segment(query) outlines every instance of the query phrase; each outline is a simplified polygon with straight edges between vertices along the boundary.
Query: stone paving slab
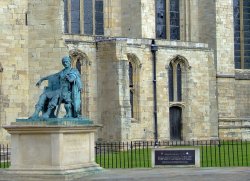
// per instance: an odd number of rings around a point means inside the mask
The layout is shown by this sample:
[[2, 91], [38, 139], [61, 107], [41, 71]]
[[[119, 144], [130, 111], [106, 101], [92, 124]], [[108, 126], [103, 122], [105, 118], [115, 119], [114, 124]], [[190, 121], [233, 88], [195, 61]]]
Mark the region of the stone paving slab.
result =
[[143, 181], [250, 181], [250, 167], [231, 167], [229, 168], [173, 168], [137, 169], [106, 169], [101, 173], [94, 175], [88, 176], [75, 181], [101, 181], [99, 180], [106, 181], [132, 181], [136, 180]]

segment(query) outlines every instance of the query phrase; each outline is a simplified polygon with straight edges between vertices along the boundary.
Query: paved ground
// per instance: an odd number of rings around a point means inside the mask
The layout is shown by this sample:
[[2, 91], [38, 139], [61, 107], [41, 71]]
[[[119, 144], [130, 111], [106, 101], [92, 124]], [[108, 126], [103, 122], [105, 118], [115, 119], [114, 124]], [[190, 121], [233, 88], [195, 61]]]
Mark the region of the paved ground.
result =
[[138, 169], [120, 169], [104, 170], [104, 172], [89, 176], [76, 180], [77, 181], [101, 181], [99, 180], [108, 181], [130, 181], [134, 180], [143, 181], [250, 181], [250, 167], [237, 167], [235, 168], [172, 168]]

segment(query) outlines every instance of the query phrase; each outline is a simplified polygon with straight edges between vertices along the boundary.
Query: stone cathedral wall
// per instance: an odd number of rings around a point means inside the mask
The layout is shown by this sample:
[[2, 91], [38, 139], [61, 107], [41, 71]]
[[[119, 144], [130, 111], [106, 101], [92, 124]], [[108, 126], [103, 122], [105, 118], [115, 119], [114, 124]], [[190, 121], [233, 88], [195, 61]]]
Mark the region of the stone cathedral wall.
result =
[[[63, 0], [0, 0], [0, 143], [10, 139], [1, 126], [14, 122], [17, 117], [28, 117], [34, 110], [34, 106], [46, 83], [45, 81], [39, 89], [34, 85], [43, 76], [55, 73], [62, 69], [61, 58], [71, 52], [80, 52], [85, 72], [83, 76], [85, 86], [83, 99], [87, 102], [83, 107], [84, 113], [96, 122], [105, 125], [99, 130], [98, 137], [108, 140], [129, 140], [154, 139], [153, 110], [152, 63], [152, 56], [150, 48], [151, 39], [155, 37], [155, 1], [141, 0], [104, 0], [104, 37], [64, 34], [64, 4]], [[242, 129], [246, 128], [249, 123], [250, 111], [250, 72], [245, 70], [234, 70], [234, 51], [233, 15], [232, 0], [181, 0], [180, 3], [182, 12], [180, 17], [181, 27], [181, 41], [155, 40], [159, 48], [157, 52], [157, 80], [159, 139], [170, 139], [169, 130], [169, 110], [170, 104], [168, 98], [168, 75], [167, 68], [171, 60], [178, 56], [184, 57], [189, 65], [183, 87], [183, 103], [177, 106], [183, 107], [183, 139], [212, 139], [218, 137], [218, 127], [221, 138], [242, 138]], [[137, 58], [140, 65], [139, 74], [139, 82], [140, 92], [138, 121], [130, 118], [129, 93], [127, 76], [128, 70], [128, 55]], [[244, 125], [239, 128], [238, 124]]]
[[27, 0], [18, 0], [14, 1], [10, 0], [0, 1], [0, 62], [3, 69], [0, 76], [0, 142], [9, 141], [9, 137], [6, 132], [3, 130], [2, 126], [8, 124], [13, 121], [15, 121], [16, 117], [21, 117], [25, 116], [29, 109], [28, 106], [29, 85], [29, 81], [28, 56], [28, 51], [27, 47], [28, 39], [28, 27], [26, 26], [25, 15], [27, 11]]

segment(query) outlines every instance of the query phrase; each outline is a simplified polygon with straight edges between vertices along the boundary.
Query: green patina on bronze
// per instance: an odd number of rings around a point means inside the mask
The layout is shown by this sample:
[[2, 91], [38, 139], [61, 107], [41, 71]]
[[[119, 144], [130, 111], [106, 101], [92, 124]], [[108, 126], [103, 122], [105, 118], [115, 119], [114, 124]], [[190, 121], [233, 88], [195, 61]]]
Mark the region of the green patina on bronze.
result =
[[[27, 122], [42, 121], [46, 121], [48, 124], [53, 123], [58, 124], [62, 122], [72, 123], [87, 124], [93, 124], [90, 120], [85, 118], [81, 116], [81, 92], [83, 87], [81, 79], [81, 75], [77, 69], [71, 67], [71, 59], [68, 55], [62, 58], [62, 64], [64, 67], [64, 69], [57, 73], [41, 78], [35, 85], [39, 87], [44, 80], [48, 80], [48, 85], [40, 96], [38, 101], [35, 107], [35, 111], [32, 116], [28, 119], [17, 119], [17, 122]], [[66, 111], [66, 114], [63, 119], [58, 117], [60, 109], [62, 103]]]

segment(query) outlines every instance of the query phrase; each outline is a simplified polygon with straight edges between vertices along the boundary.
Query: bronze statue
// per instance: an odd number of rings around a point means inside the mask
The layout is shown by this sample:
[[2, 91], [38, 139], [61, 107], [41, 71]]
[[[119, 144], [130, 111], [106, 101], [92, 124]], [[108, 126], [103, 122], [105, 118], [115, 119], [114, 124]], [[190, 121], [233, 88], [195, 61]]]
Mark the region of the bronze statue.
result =
[[[77, 118], [80, 116], [80, 112], [81, 98], [80, 98], [82, 87], [81, 77], [79, 71], [76, 69], [71, 67], [71, 59], [68, 55], [62, 58], [62, 64], [65, 68], [58, 73], [41, 78], [35, 85], [39, 87], [43, 80], [48, 80], [48, 86], [44, 90], [44, 91], [40, 96], [38, 101], [35, 107], [35, 111], [30, 118], [39, 118], [39, 113], [42, 112], [42, 118], [54, 118], [58, 117], [58, 115], [60, 108], [60, 106], [63, 102], [66, 112], [65, 118]], [[57, 108], [56, 114], [55, 116], [55, 111]]]

